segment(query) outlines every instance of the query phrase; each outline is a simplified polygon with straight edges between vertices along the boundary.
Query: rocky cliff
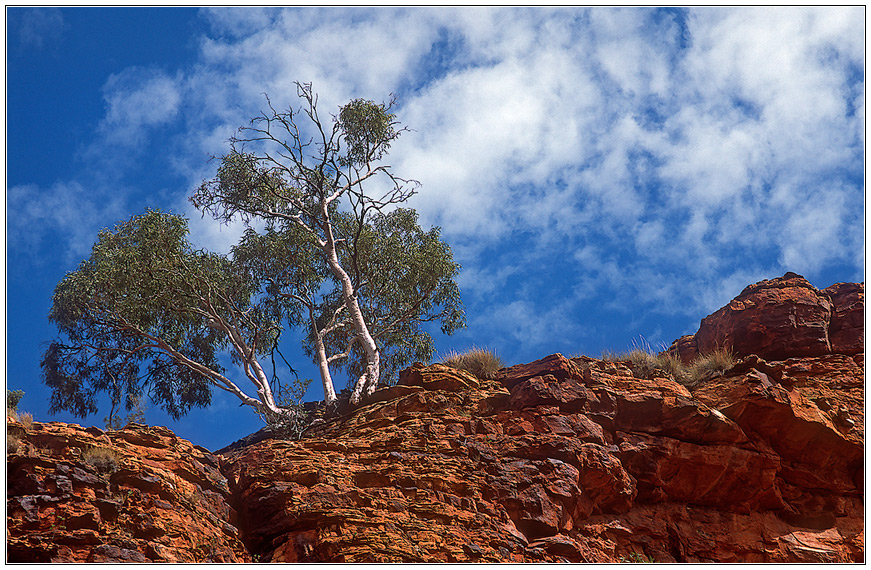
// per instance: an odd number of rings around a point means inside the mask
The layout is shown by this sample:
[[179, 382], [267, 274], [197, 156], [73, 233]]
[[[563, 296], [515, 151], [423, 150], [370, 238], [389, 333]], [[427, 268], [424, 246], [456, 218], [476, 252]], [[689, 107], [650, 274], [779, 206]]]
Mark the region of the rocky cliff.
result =
[[656, 367], [641, 374], [630, 363], [555, 356], [504, 369], [488, 380], [438, 364], [407, 369], [396, 386], [380, 390], [361, 408], [311, 429], [303, 441], [264, 440], [213, 455], [160, 428], [140, 426], [109, 432], [63, 424], [9, 424], [7, 523], [8, 561], [450, 561], [454, 562], [531, 561], [606, 562], [624, 560], [750, 562], [843, 562], [864, 560], [863, 284], [841, 284], [819, 291], [797, 275], [751, 285], [725, 308], [704, 319], [698, 334], [678, 340], [671, 350], [688, 361], [713, 347], [730, 347], [738, 357], [733, 367], [713, 373], [690, 390]]

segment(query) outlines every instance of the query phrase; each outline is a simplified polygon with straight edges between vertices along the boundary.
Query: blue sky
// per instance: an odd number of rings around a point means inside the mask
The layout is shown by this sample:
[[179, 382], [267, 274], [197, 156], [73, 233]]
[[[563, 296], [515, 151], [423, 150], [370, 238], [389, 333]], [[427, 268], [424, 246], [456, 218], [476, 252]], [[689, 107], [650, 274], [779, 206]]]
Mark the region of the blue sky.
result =
[[[83, 420], [47, 413], [48, 392], [40, 380], [41, 344], [55, 337], [47, 317], [54, 285], [87, 256], [98, 230], [152, 207], [188, 215], [196, 245], [225, 252], [242, 231], [240, 226], [221, 227], [192, 209], [186, 200], [198, 183], [211, 176], [232, 132], [264, 108], [263, 92], [282, 105], [294, 103], [293, 81], [312, 82], [326, 111], [359, 96], [382, 102], [395, 92], [400, 120], [414, 130], [395, 143], [388, 161], [399, 175], [421, 181], [421, 192], [410, 200], [425, 226], [438, 225], [463, 269], [459, 279], [469, 327], [450, 338], [435, 334], [438, 351], [481, 346], [495, 349], [507, 363], [527, 362], [552, 353], [600, 355], [603, 350], [625, 350], [642, 336], [654, 349], [696, 329], [700, 319], [727, 303], [748, 284], [795, 270], [820, 288], [842, 281], [864, 281], [864, 8], [747, 8], [728, 9], [551, 9], [487, 8], [373, 9], [7, 8], [6, 386], [26, 391], [20, 406], [42, 421], [56, 420], [101, 426], [106, 410]], [[174, 422], [153, 405], [147, 411], [148, 423], [166, 425], [196, 443], [214, 450], [260, 428], [260, 420], [221, 392], [211, 407]], [[318, 377], [290, 340], [287, 353], [304, 376]], [[320, 398], [315, 381], [308, 397]]]

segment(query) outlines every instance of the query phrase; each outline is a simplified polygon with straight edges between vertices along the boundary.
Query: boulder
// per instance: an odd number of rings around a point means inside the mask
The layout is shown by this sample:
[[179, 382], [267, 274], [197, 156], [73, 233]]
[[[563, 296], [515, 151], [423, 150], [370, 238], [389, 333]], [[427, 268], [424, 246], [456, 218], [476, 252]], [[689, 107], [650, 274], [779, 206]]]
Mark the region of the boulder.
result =
[[673, 342], [668, 352], [677, 356], [686, 364], [700, 356], [721, 348], [729, 350], [739, 357], [755, 354], [767, 360], [783, 360], [789, 358], [838, 354], [854, 355], [864, 351], [864, 283], [839, 283], [819, 291], [803, 277], [791, 272], [781, 277], [756, 283], [747, 287], [727, 305], [702, 320], [698, 331], [693, 335], [684, 336]]

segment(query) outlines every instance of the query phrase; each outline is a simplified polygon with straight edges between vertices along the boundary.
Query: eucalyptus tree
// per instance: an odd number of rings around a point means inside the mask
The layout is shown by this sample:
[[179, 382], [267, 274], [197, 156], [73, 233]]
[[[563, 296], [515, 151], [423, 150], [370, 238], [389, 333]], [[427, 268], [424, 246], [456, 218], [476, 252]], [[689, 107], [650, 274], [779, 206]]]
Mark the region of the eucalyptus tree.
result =
[[[395, 377], [397, 370], [414, 361], [428, 361], [434, 352], [432, 336], [421, 327], [427, 322], [440, 322], [442, 333], [449, 334], [466, 325], [458, 288], [454, 279], [459, 269], [448, 245], [441, 240], [439, 228], [422, 231], [415, 210], [397, 208], [387, 213], [377, 212], [361, 227], [349, 213], [333, 213], [332, 220], [336, 235], [356, 235], [353, 241], [340, 241], [336, 253], [354, 288], [356, 301], [380, 356], [382, 378]], [[281, 230], [270, 228], [261, 233], [249, 229], [233, 252], [234, 258], [262, 283], [264, 297], [272, 306], [272, 313], [285, 315], [288, 323], [306, 328], [304, 349], [318, 365], [326, 401], [331, 402], [337, 398], [330, 368], [346, 370], [352, 377], [362, 378], [366, 371], [366, 353], [359, 345], [357, 331], [347, 313], [340, 286], [323, 287], [330, 273], [318, 247], [311, 247], [311, 235], [292, 223]]]
[[[414, 360], [428, 360], [435, 350], [425, 324], [438, 321], [447, 335], [466, 324], [455, 278], [459, 269], [437, 227], [424, 232], [414, 211], [400, 206], [416, 191], [417, 183], [396, 177], [381, 160], [402, 131], [388, 105], [358, 99], [346, 104], [327, 124], [317, 115], [317, 99], [309, 85], [298, 85], [301, 109], [263, 113], [231, 141], [231, 152], [222, 158], [216, 178], [202, 183], [190, 201], [219, 220], [263, 221], [260, 232], [250, 227], [227, 256], [200, 250], [188, 241], [188, 223], [184, 217], [152, 210], [100, 232], [90, 256], [56, 286], [49, 317], [61, 334], [47, 346], [41, 361], [44, 382], [52, 389], [51, 411], [68, 410], [81, 417], [97, 411], [97, 394], [107, 392], [112, 404], [111, 419], [119, 405], [132, 410], [145, 391], [175, 419], [193, 407], [209, 405], [213, 387], [232, 393], [268, 421], [293, 424], [299, 419], [276, 379], [274, 360], [284, 330], [303, 329], [305, 350], [318, 365], [327, 403], [337, 399], [330, 369], [343, 369], [355, 377], [350, 401], [356, 405], [386, 376]], [[228, 360], [244, 372], [244, 386], [222, 367]], [[267, 357], [274, 363], [271, 378], [263, 363]], [[297, 405], [303, 393], [291, 390]]]
[[[188, 239], [188, 223], [183, 217], [157, 211], [149, 211], [100, 232], [90, 256], [56, 286], [49, 316], [61, 335], [47, 346], [41, 361], [44, 382], [52, 389], [50, 411], [68, 410], [81, 418], [97, 411], [97, 393], [108, 393], [114, 410], [122, 404], [132, 410], [145, 391], [172, 416], [178, 419], [194, 406], [207, 406], [211, 400], [211, 386], [227, 391], [261, 414], [283, 415], [287, 411], [277, 404], [262, 358], [273, 353], [281, 333], [280, 318], [267, 303], [255, 303], [258, 283], [230, 257], [195, 249]], [[254, 396], [227, 375], [218, 357], [226, 352], [253, 386]]]
[[[253, 119], [231, 141], [231, 151], [223, 157], [215, 179], [204, 181], [190, 200], [197, 208], [226, 223], [240, 216], [244, 221], [263, 220], [267, 229], [258, 246], [253, 233], [248, 234], [248, 247], [264, 247], [282, 240], [316, 250], [320, 266], [326, 269], [334, 288], [324, 293], [305, 275], [288, 275], [289, 282], [273, 276], [270, 286], [291, 305], [287, 311], [294, 322], [308, 321], [310, 347], [319, 366], [327, 400], [334, 397], [329, 366], [342, 361], [347, 370], [360, 374], [350, 394], [354, 405], [376, 388], [382, 374], [382, 348], [388, 345], [409, 357], [427, 352], [423, 335], [404, 340], [399, 337], [429, 318], [443, 318], [446, 332], [462, 325], [462, 312], [456, 290], [430, 285], [414, 288], [404, 299], [383, 297], [395, 293], [376, 272], [391, 271], [376, 248], [370, 248], [365, 264], [361, 254], [375, 229], [398, 219], [389, 213], [416, 193], [417, 182], [397, 177], [382, 160], [395, 140], [404, 132], [391, 109], [394, 103], [382, 104], [355, 98], [327, 120], [321, 118], [311, 84], [296, 84], [301, 107], [278, 111], [267, 98], [268, 110]], [[444, 248], [442, 259], [432, 265], [441, 271], [435, 282], [452, 282], [458, 267], [453, 263], [449, 248]], [[390, 308], [402, 311], [397, 322], [390, 321], [382, 313]], [[447, 304], [447, 311], [429, 311], [438, 303]], [[295, 263], [280, 252], [281, 264]], [[410, 256], [403, 264], [421, 265]], [[406, 225], [402, 231], [415, 232], [414, 227]], [[312, 267], [307, 257], [298, 263]]]

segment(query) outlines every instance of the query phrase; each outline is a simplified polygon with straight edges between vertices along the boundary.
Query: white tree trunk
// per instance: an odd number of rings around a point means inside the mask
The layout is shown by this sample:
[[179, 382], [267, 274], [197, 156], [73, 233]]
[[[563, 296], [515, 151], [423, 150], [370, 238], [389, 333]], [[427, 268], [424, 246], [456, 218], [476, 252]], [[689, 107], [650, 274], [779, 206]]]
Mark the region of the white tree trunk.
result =
[[351, 395], [351, 402], [354, 406], [359, 403], [363, 396], [371, 394], [377, 385], [380, 374], [380, 353], [366, 323], [356, 297], [354, 288], [350, 277], [339, 262], [335, 241], [328, 213], [328, 204], [324, 203], [322, 209], [325, 237], [322, 247], [331, 270], [342, 285], [342, 297], [353, 326], [357, 334], [357, 339], [363, 348], [366, 355], [366, 372], [357, 380]]
[[333, 404], [337, 399], [329, 368], [328, 358], [326, 352], [321, 336], [315, 327], [315, 343], [317, 362], [321, 376], [326, 404]]

